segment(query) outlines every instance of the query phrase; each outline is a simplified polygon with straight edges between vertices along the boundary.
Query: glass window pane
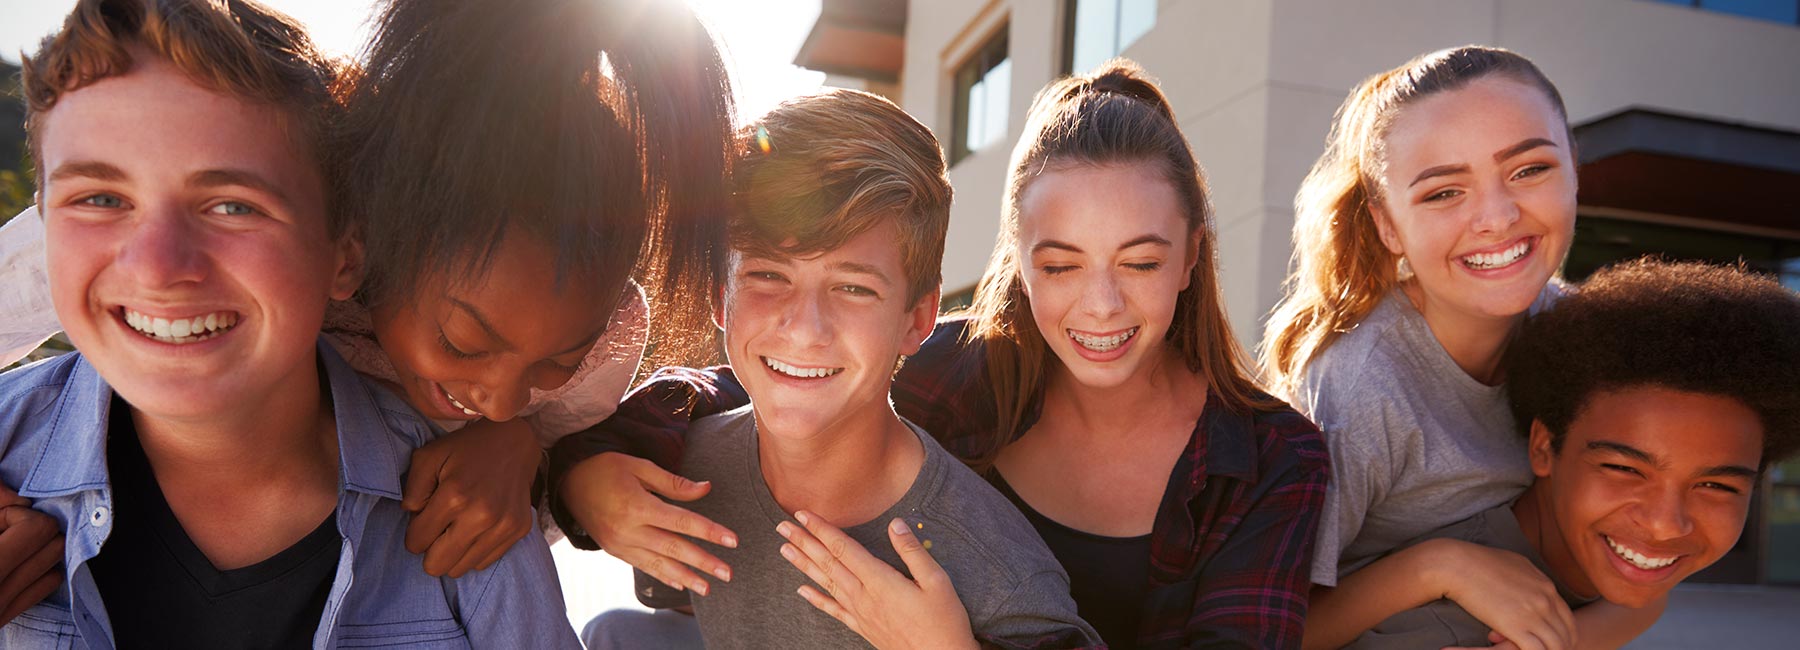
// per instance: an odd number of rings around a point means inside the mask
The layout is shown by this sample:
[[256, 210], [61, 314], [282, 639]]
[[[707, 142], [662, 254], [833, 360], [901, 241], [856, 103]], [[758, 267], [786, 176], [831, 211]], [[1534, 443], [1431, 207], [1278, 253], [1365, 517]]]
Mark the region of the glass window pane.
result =
[[1155, 25], [1157, 0], [1122, 0], [1120, 5], [1118, 45], [1113, 54], [1122, 52]]
[[1790, 24], [1795, 24], [1800, 18], [1800, 3], [1795, 0], [1701, 0], [1700, 6], [1706, 9], [1718, 12], [1763, 19]]
[[985, 132], [986, 122], [984, 118], [986, 107], [986, 78], [971, 87], [969, 94], [967, 125], [968, 130], [964, 139], [966, 148], [970, 151], [979, 150], [985, 143]]
[[1004, 59], [988, 73], [983, 83], [986, 87], [986, 96], [985, 109], [981, 114], [985, 120], [983, 146], [1005, 138], [1006, 134], [1009, 108], [1011, 58]]
[[1076, 0], [1073, 18], [1072, 73], [1080, 74], [1088, 71], [1117, 53], [1118, 49], [1117, 41], [1119, 0]]

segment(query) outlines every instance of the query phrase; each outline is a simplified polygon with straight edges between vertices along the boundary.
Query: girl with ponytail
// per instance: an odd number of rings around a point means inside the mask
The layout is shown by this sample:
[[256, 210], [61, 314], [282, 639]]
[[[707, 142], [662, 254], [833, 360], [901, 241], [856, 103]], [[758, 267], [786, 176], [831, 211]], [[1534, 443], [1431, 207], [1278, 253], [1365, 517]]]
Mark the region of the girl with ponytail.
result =
[[[1312, 615], [1307, 619], [1306, 647], [1335, 648], [1350, 643], [1394, 613], [1448, 597], [1518, 647], [1571, 648], [1578, 635], [1583, 647], [1616, 647], [1647, 627], [1659, 611], [1631, 612], [1603, 602], [1572, 613], [1549, 579], [1518, 553], [1447, 539], [1403, 547], [1515, 499], [1533, 480], [1525, 445], [1506, 404], [1500, 358], [1525, 317], [1560, 295], [1558, 272], [1572, 240], [1576, 201], [1574, 145], [1559, 92], [1531, 61], [1507, 50], [1470, 46], [1429, 53], [1362, 82], [1340, 106], [1324, 151], [1296, 197], [1295, 270], [1268, 324], [1262, 349], [1264, 374], [1278, 394], [1291, 401], [1326, 432], [1333, 469], [1312, 569]], [[1358, 647], [1398, 647], [1406, 642], [1371, 634]]]
[[[904, 361], [892, 391], [895, 409], [982, 473], [1025, 513], [1068, 571], [1079, 612], [1112, 647], [1184, 647], [1214, 643], [1267, 648], [1298, 647], [1306, 607], [1308, 564], [1327, 473], [1323, 443], [1314, 425], [1258, 388], [1252, 369], [1226, 323], [1216, 271], [1214, 222], [1202, 174], [1162, 92], [1134, 63], [1121, 60], [1051, 85], [1038, 94], [1012, 159], [999, 238], [970, 314], [942, 319], [919, 353]], [[609, 450], [631, 450], [663, 463], [679, 457], [686, 421], [745, 403], [729, 368], [660, 376], [623, 403], [614, 419], [557, 447], [557, 462], [580, 462], [571, 473], [633, 477], [609, 481], [587, 510], [573, 513], [614, 553], [675, 532], [717, 541], [726, 532], [672, 504], [655, 503], [641, 485], [680, 485], [681, 479]], [[889, 623], [920, 608], [918, 589], [863, 589], [814, 604], [858, 629], [907, 629]], [[693, 586], [694, 569], [712, 575], [723, 563], [682, 538], [675, 552], [639, 566], [674, 585]], [[897, 574], [878, 563], [811, 554], [809, 561], [829, 575], [854, 576], [861, 585], [895, 584]], [[829, 538], [835, 533], [815, 518], [806, 527]]]

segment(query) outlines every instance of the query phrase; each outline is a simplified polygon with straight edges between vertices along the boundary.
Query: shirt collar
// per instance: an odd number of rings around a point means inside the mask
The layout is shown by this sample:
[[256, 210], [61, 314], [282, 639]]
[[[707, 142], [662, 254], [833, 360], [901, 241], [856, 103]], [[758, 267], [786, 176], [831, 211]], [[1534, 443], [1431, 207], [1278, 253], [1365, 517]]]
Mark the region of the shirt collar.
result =
[[1202, 475], [1229, 477], [1253, 484], [1257, 481], [1257, 452], [1252, 413], [1234, 412], [1227, 407], [1216, 391], [1209, 390], [1196, 441], [1203, 444], [1197, 449], [1189, 449], [1196, 479]]
[[79, 491], [103, 488], [107, 482], [104, 448], [111, 402], [112, 390], [80, 353], [71, 353], [72, 365], [60, 396], [55, 405], [50, 435], [31, 471], [20, 486], [19, 494], [33, 499], [67, 495]]
[[[342, 488], [400, 500], [400, 476], [413, 448], [435, 437], [429, 427], [405, 402], [363, 380], [321, 337], [315, 345], [330, 388], [339, 443]], [[21, 485], [20, 494], [30, 498], [61, 496], [84, 490], [98, 489], [107, 485], [106, 440], [113, 390], [78, 352], [56, 408], [51, 435], [32, 470]]]

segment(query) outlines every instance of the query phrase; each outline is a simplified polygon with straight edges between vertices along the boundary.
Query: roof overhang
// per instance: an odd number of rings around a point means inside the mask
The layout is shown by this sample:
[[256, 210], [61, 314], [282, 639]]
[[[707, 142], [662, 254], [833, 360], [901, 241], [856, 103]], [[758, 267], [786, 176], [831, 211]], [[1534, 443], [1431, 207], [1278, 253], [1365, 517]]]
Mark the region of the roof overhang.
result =
[[828, 73], [886, 82], [897, 81], [904, 62], [905, 34], [908, 4], [907, 0], [823, 0], [819, 17], [794, 59], [796, 65]]
[[1580, 167], [1579, 203], [1585, 206], [1596, 206], [1788, 231], [1800, 231], [1800, 134], [1790, 132], [1631, 108], [1575, 128]]

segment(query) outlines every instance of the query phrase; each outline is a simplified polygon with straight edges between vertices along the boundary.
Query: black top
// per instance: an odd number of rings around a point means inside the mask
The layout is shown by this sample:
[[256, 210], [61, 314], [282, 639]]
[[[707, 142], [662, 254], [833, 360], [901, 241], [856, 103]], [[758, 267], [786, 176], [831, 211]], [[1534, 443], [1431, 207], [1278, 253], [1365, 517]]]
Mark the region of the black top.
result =
[[115, 397], [109, 427], [108, 466], [112, 484], [113, 528], [99, 555], [88, 562], [120, 648], [310, 648], [335, 575], [341, 541], [333, 512], [316, 529], [290, 547], [254, 565], [223, 571], [216, 569], [190, 539], [167, 504], [144, 453], [126, 404]]
[[1151, 550], [1151, 534], [1127, 538], [1102, 536], [1068, 527], [1038, 512], [1022, 499], [997, 470], [989, 473], [992, 484], [1026, 516], [1069, 575], [1072, 595], [1082, 619], [1092, 625], [1111, 649], [1126, 650], [1136, 647], [1144, 600], [1150, 588], [1149, 570]]

